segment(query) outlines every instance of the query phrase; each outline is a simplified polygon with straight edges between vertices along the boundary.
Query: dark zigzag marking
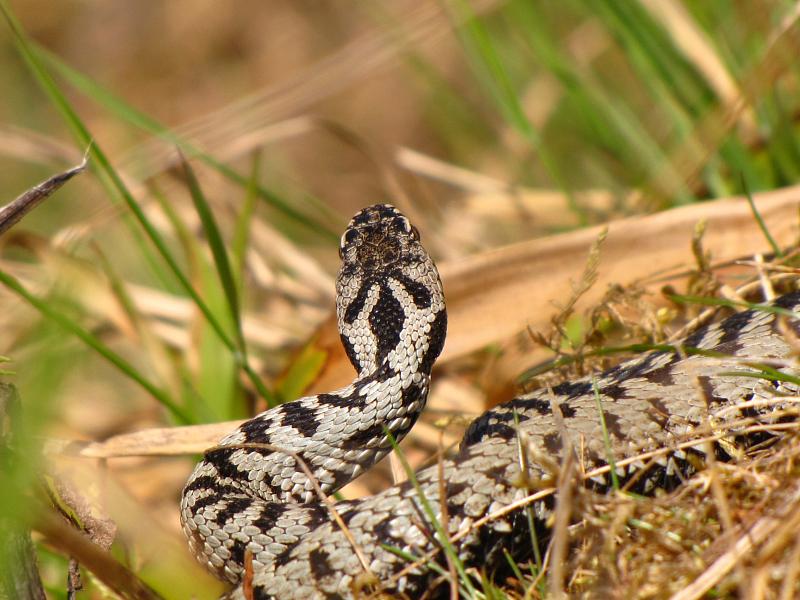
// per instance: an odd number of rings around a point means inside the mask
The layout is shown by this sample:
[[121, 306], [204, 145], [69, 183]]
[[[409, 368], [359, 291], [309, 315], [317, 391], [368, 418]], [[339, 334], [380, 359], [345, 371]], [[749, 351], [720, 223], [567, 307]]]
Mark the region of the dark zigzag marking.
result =
[[243, 511], [253, 504], [253, 499], [250, 497], [234, 497], [226, 496], [225, 498], [226, 504], [224, 508], [220, 508], [213, 520], [218, 526], [222, 527], [228, 519], [232, 519], [237, 514]]
[[270, 424], [271, 419], [266, 421], [260, 417], [256, 417], [247, 421], [240, 426], [240, 430], [244, 435], [244, 442], [249, 443], [270, 444], [270, 436], [267, 430]]
[[617, 415], [603, 410], [603, 419], [606, 428], [613, 436], [619, 440], [623, 440], [627, 437], [620, 424], [620, 419]]
[[389, 366], [388, 362], [385, 362], [380, 365], [378, 369], [367, 378], [363, 379], [356, 384], [356, 389], [360, 390], [369, 382], [373, 381], [382, 383], [394, 377], [399, 373]]
[[221, 489], [232, 490], [234, 489], [229, 486], [221, 486], [217, 478], [209, 475], [204, 475], [196, 478], [184, 487], [183, 493], [184, 495], [191, 491], [202, 490], [209, 490], [219, 494]]
[[308, 407], [298, 402], [292, 402], [281, 406], [281, 425], [295, 428], [301, 435], [308, 437], [312, 437], [317, 430], [320, 424], [317, 417], [318, 409], [314, 407]]
[[343, 346], [346, 354], [350, 362], [356, 370], [357, 372], [361, 372], [362, 368], [363, 368], [359, 361], [353, 345], [348, 337], [340, 333], [340, 339]]
[[377, 339], [377, 349], [375, 359], [376, 364], [383, 363], [391, 351], [395, 349], [399, 342], [401, 332], [405, 323], [405, 314], [402, 306], [392, 293], [388, 286], [384, 284], [380, 288], [379, 296], [369, 315], [368, 320], [371, 330]]
[[543, 436], [543, 442], [546, 449], [552, 457], [556, 457], [560, 456], [562, 445], [561, 433], [551, 432]]
[[[373, 425], [363, 430], [359, 430], [355, 432], [348, 438], [344, 439], [341, 443], [341, 448], [348, 450], [352, 450], [364, 448], [369, 441], [382, 438], [386, 430], [386, 423], [381, 422]], [[410, 424], [404, 427], [391, 431], [396, 440], [402, 438], [413, 426], [417, 419], [419, 412], [406, 414]]]
[[425, 397], [426, 387], [412, 382], [407, 388], [402, 389], [401, 394], [402, 402], [403, 406], [408, 407], [413, 403], [422, 399]]
[[316, 548], [309, 553], [308, 560], [312, 575], [317, 582], [320, 582], [326, 578], [336, 574], [336, 570], [332, 568], [329, 561], [329, 554], [324, 550], [320, 548]]
[[346, 307], [344, 313], [344, 322], [351, 326], [365, 306], [368, 294], [375, 281], [371, 278], [367, 278], [359, 288], [355, 298]]
[[317, 397], [318, 401], [321, 406], [332, 406], [342, 408], [362, 409], [365, 403], [366, 398], [358, 394], [358, 390], [354, 390], [351, 394], [345, 396], [341, 396], [333, 394], [319, 394]]
[[400, 270], [394, 270], [389, 276], [397, 281], [413, 299], [417, 308], [424, 309], [431, 307], [432, 298], [432, 294], [427, 285], [412, 279], [403, 274]]
[[422, 359], [420, 365], [419, 370], [424, 373], [429, 374], [436, 359], [439, 355], [443, 347], [446, 335], [447, 325], [447, 314], [445, 310], [441, 310], [436, 316], [434, 320], [431, 324], [429, 335], [429, 346]]
[[248, 477], [240, 471], [230, 460], [233, 453], [238, 449], [234, 447], [221, 447], [206, 452], [204, 458], [207, 463], [215, 467], [221, 478], [228, 478], [234, 480], [246, 479]]
[[232, 560], [238, 564], [243, 565], [244, 563], [244, 558], [246, 547], [246, 543], [238, 539], [234, 539], [232, 544], [228, 547], [231, 553]]
[[[604, 373], [602, 377], [611, 379], [612, 382], [601, 389], [602, 393], [611, 396], [618, 390], [622, 392], [623, 388], [619, 385], [630, 379], [645, 378], [650, 381], [664, 385], [670, 385], [674, 383], [671, 372], [673, 366], [680, 358], [677, 352], [650, 352], [639, 363], [634, 359], [631, 363], [624, 363]], [[662, 359], [666, 353], [671, 355], [667, 363], [656, 368], [653, 366]], [[682, 344], [686, 346], [694, 347], [690, 344]]]
[[[191, 507], [192, 514], [198, 514], [206, 507], [211, 506], [215, 504], [222, 499], [222, 494], [225, 493], [226, 494], [230, 492], [220, 490], [219, 492], [215, 491], [215, 493], [197, 500], [195, 502]], [[233, 491], [238, 493], [238, 490]]]

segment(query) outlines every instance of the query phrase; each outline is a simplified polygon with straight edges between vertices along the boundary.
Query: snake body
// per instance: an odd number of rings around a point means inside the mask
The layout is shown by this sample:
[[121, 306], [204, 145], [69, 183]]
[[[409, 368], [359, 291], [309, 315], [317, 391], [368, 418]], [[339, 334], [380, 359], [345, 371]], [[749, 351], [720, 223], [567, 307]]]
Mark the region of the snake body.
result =
[[[565, 452], [577, 453], [584, 472], [600, 469], [585, 481], [596, 491], [610, 490], [609, 449], [613, 454], [618, 480], [640, 494], [673, 487], [695, 470], [707, 447], [704, 442], [680, 444], [685, 439], [714, 437], [717, 457], [724, 460], [751, 444], [779, 436], [780, 395], [798, 390], [778, 377], [753, 377], [753, 362], [796, 373], [777, 312], [800, 312], [800, 291], [778, 298], [772, 310], [747, 310], [698, 331], [676, 345], [677, 350], [642, 354], [602, 374], [523, 395], [482, 415], [470, 425], [457, 456], [418, 472], [412, 479], [368, 498], [332, 503], [340, 522], [333, 520], [331, 507], [320, 500], [315, 480], [324, 494], [331, 494], [391, 451], [390, 435], [398, 440], [409, 431], [425, 404], [431, 368], [444, 343], [446, 315], [440, 277], [409, 220], [390, 205], [374, 205], [356, 214], [342, 237], [340, 251], [343, 262], [337, 281], [337, 310], [342, 341], [358, 376], [348, 387], [278, 406], [250, 419], [204, 454], [183, 490], [181, 521], [195, 556], [218, 576], [237, 585], [230, 598], [336, 598], [357, 596], [375, 582], [381, 591], [415, 597], [431, 590], [438, 573], [428, 565], [411, 564], [408, 557], [427, 557], [436, 564], [447, 565], [442, 547], [448, 544], [466, 566], [492, 571], [508, 553], [519, 558], [531, 552], [530, 523], [544, 545], [556, 501], [552, 494], [526, 503], [532, 491], [525, 482], [547, 480]], [[762, 424], [757, 439], [743, 431], [745, 418]], [[241, 585], [248, 560], [247, 588]], [[800, 330], [796, 320], [788, 319], [790, 327]]]

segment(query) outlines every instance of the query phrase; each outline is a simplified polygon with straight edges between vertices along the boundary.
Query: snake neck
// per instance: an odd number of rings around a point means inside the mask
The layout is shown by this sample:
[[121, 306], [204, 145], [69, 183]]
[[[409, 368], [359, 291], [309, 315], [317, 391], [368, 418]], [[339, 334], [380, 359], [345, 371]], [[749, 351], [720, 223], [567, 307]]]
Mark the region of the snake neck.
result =
[[[187, 485], [205, 490], [207, 481], [213, 480], [249, 496], [276, 503], [298, 502], [306, 503], [318, 500], [315, 482], [325, 494], [333, 493], [384, 457], [392, 449], [392, 438], [398, 442], [409, 432], [424, 407], [428, 395], [431, 369], [443, 346], [447, 320], [443, 301], [433, 297], [415, 300], [406, 285], [391, 277], [366, 284], [360, 311], [354, 311], [351, 323], [359, 329], [359, 334], [348, 337], [354, 353], [370, 357], [359, 362], [360, 372], [350, 385], [332, 392], [303, 398], [268, 410], [246, 422], [207, 453]], [[298, 457], [313, 475], [311, 480], [297, 463]]]
[[[302, 398], [261, 413], [221, 440], [218, 446], [206, 452], [184, 488], [181, 505], [181, 520], [196, 554], [222, 577], [236, 582], [242, 573], [241, 561], [219, 558], [213, 531], [239, 530], [272, 532], [281, 515], [297, 509], [296, 503], [319, 503], [319, 493], [332, 494], [385, 456], [411, 429], [425, 405], [429, 389], [431, 369], [444, 344], [447, 322], [442, 286], [436, 267], [420, 243], [417, 232], [400, 212], [388, 205], [376, 205], [357, 213], [343, 236], [340, 251], [343, 262], [337, 281], [337, 313], [342, 343], [358, 374], [350, 385], [331, 392]], [[252, 551], [262, 567], [272, 560], [265, 550], [263, 560], [256, 550]]]
[[351, 295], [343, 295], [337, 306], [341, 339], [348, 357], [358, 373], [358, 378], [386, 378], [387, 374], [400, 373], [407, 378], [418, 372], [428, 375], [443, 346], [446, 333], [447, 317], [438, 274], [424, 271], [421, 275], [414, 270], [407, 271], [397, 268], [377, 276], [366, 276], [356, 284], [357, 292]]

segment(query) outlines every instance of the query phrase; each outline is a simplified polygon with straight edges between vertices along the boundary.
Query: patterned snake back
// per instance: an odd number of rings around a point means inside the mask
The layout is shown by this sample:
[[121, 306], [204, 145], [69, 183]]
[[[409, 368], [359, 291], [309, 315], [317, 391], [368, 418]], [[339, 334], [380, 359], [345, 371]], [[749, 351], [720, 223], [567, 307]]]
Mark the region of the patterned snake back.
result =
[[[342, 237], [340, 251], [343, 262], [337, 282], [337, 312], [342, 341], [358, 377], [346, 388], [280, 405], [249, 420], [207, 452], [184, 487], [180, 517], [194, 555], [218, 576], [237, 585], [229, 598], [335, 598], [362, 595], [369, 584], [384, 592], [414, 597], [431, 590], [437, 572], [398, 556], [429, 557], [435, 564], [446, 565], [442, 543], [445, 531], [463, 563], [491, 572], [508, 553], [522, 559], [531, 551], [530, 522], [544, 545], [555, 502], [553, 494], [528, 502], [526, 482], [545, 480], [565, 450], [580, 451], [580, 466], [586, 472], [608, 465], [603, 430], [609, 434], [619, 480], [641, 494], [673, 487], [698, 467], [707, 446], [683, 442], [688, 438], [717, 437], [716, 454], [723, 460], [754, 441], [742, 433], [744, 417], [763, 424], [757, 442], [781, 434], [769, 429], [781, 404], [776, 395], [798, 391], [791, 385], [752, 376], [751, 364], [765, 362], [796, 374], [776, 311], [750, 310], [698, 331], [676, 346], [676, 351], [645, 353], [600, 375], [523, 395], [482, 415], [469, 428], [457, 457], [416, 473], [416, 478], [371, 497], [328, 504], [321, 501], [315, 483], [326, 496], [336, 491], [391, 451], [390, 433], [397, 441], [410, 430], [426, 402], [432, 365], [443, 347], [447, 317], [440, 278], [413, 225], [391, 205], [374, 205], [356, 214]], [[781, 297], [775, 304], [783, 312], [800, 310], [800, 292]], [[608, 491], [607, 473], [598, 473], [586, 482], [597, 491]], [[241, 584], [247, 561], [252, 561], [251, 596], [246, 596]], [[647, 461], [640, 454], [666, 448]], [[532, 508], [532, 522], [522, 508]]]

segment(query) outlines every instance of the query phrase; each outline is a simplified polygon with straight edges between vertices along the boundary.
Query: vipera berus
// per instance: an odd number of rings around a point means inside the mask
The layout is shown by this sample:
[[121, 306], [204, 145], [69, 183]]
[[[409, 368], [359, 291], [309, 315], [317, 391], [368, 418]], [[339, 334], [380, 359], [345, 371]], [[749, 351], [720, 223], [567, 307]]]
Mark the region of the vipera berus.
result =
[[[608, 433], [621, 485], [635, 476], [632, 492], [646, 493], [671, 488], [693, 472], [707, 447], [691, 439], [716, 435], [715, 451], [721, 460], [754, 440], [743, 433], [743, 418], [764, 423], [757, 441], [782, 433], [768, 429], [781, 405], [780, 394], [798, 392], [793, 385], [751, 376], [754, 363], [768, 362], [798, 374], [775, 312], [751, 309], [699, 330], [675, 346], [677, 351], [644, 353], [601, 374], [521, 396], [482, 415], [472, 423], [456, 456], [416, 473], [416, 482], [404, 482], [372, 497], [333, 503], [346, 531], [333, 518], [295, 457], [301, 456], [325, 494], [331, 494], [391, 451], [387, 430], [398, 440], [410, 430], [425, 404], [432, 365], [443, 347], [446, 325], [444, 298], [437, 270], [407, 218], [390, 205], [374, 205], [356, 214], [342, 237], [340, 252], [343, 262], [337, 282], [337, 312], [343, 345], [358, 374], [348, 387], [281, 405], [250, 419], [205, 454], [182, 491], [181, 521], [195, 556], [217, 575], [237, 585], [230, 598], [246, 598], [241, 584], [246, 556], [252, 560], [252, 598], [287, 598], [348, 597], [363, 590], [363, 583], [378, 581], [380, 591], [414, 597], [429, 591], [438, 574], [428, 566], [411, 567], [396, 551], [446, 565], [436, 524], [446, 503], [449, 542], [465, 565], [492, 571], [506, 552], [521, 558], [532, 550], [525, 505], [530, 507], [540, 543], [544, 544], [555, 502], [553, 493], [526, 503], [532, 492], [520, 482], [541, 480], [552, 474], [545, 462], [560, 460], [566, 435], [585, 472], [608, 466], [602, 428]], [[774, 306], [793, 312], [800, 310], [799, 291], [776, 299]], [[609, 490], [608, 472], [585, 479], [588, 486], [600, 492]], [[653, 460], [635, 457], [654, 450]], [[797, 320], [787, 319], [794, 331], [800, 330]], [[778, 399], [760, 404], [749, 400]]]

